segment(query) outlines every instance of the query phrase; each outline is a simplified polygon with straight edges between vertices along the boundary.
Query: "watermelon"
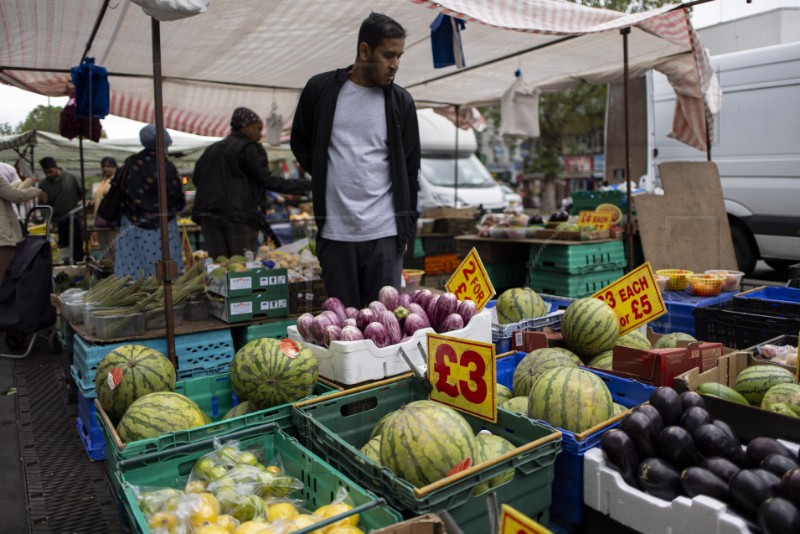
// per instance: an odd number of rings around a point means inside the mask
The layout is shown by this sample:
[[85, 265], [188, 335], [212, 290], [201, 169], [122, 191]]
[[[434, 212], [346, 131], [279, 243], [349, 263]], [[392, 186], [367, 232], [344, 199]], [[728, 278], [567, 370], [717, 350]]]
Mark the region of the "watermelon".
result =
[[251, 413], [257, 411], [258, 409], [252, 401], [244, 401], [235, 406], [225, 413], [222, 419], [228, 419]]
[[377, 436], [370, 439], [359, 451], [370, 460], [380, 465], [380, 453], [381, 437]]
[[230, 375], [232, 387], [240, 398], [253, 401], [259, 410], [296, 401], [311, 394], [318, 377], [318, 366], [316, 358], [311, 350], [299, 344], [283, 347], [284, 342], [270, 338], [261, 338], [249, 342], [237, 351], [230, 366]]
[[584, 363], [578, 355], [571, 351], [565, 348], [561, 347], [550, 347], [550, 349], [564, 354], [571, 358], [576, 365], [584, 365]]
[[499, 324], [506, 324], [519, 322], [523, 320], [544, 316], [547, 312], [547, 306], [543, 299], [534, 291], [526, 287], [521, 288], [513, 288], [505, 291], [497, 298], [495, 307]]
[[143, 439], [154, 438], [166, 433], [189, 429], [208, 424], [212, 421], [199, 407], [196, 403], [187, 397], [173, 392], [156, 392], [142, 396], [130, 405], [117, 426], [117, 432], [121, 440], [126, 443]]
[[[477, 463], [487, 462], [507, 453], [512, 451], [516, 448], [512, 443], [501, 437], [490, 434], [479, 434], [476, 438], [479, 452], [478, 454], [479, 460]], [[505, 471], [476, 486], [472, 491], [472, 495], [478, 495], [507, 482], [513, 479], [515, 470], [513, 468]]]
[[780, 403], [789, 407], [796, 415], [800, 416], [800, 385], [787, 383], [781, 383], [770, 388], [764, 396], [761, 403], [761, 408], [770, 409], [770, 405]]
[[692, 342], [697, 341], [692, 335], [681, 332], [673, 332], [662, 336], [661, 338], [654, 343], [652, 348], [677, 348], [677, 341], [688, 341]]
[[750, 404], [759, 406], [767, 392], [774, 386], [781, 384], [795, 384], [796, 380], [794, 374], [783, 368], [772, 365], [755, 365], [746, 368], [737, 375], [736, 382], [734, 389], [746, 399]]
[[745, 405], [749, 405], [748, 401], [740, 394], [732, 388], [722, 384], [714, 382], [705, 383], [699, 384], [696, 389], [697, 394], [706, 395]]
[[628, 411], [628, 408], [627, 408], [620, 404], [616, 403], [614, 403], [614, 416], [619, 415]]
[[612, 369], [613, 353], [613, 349], [610, 349], [599, 354], [591, 359], [588, 364], [589, 367], [593, 367], [599, 369], [610, 370]]
[[510, 399], [503, 403], [500, 407], [505, 410], [510, 412], [517, 413], [527, 416], [528, 410], [529, 400], [527, 396], [518, 396]]
[[615, 345], [640, 349], [644, 350], [652, 348], [652, 345], [646, 336], [637, 330], [633, 330], [618, 338]]
[[561, 326], [562, 336], [567, 347], [583, 359], [587, 359], [612, 348], [617, 341], [619, 330], [619, 322], [612, 308], [601, 300], [593, 298], [583, 298], [575, 301], [568, 306], [564, 313]]
[[111, 350], [99, 363], [95, 380], [95, 387], [99, 402], [112, 421], [117, 422], [135, 400], [150, 393], [166, 391], [174, 391], [176, 384], [176, 374], [172, 363], [159, 351], [140, 345], [124, 345]]
[[537, 349], [527, 354], [519, 363], [514, 371], [512, 387], [515, 396], [527, 396], [530, 392], [537, 378], [547, 371], [554, 368], [563, 366], [576, 367], [576, 364], [571, 357], [558, 349], [544, 348], [542, 349]]
[[381, 418], [375, 425], [372, 430], [370, 434], [370, 439], [381, 435], [384, 428], [387, 422], [398, 412], [394, 411], [390, 412]]
[[496, 384], [496, 404], [499, 406], [505, 402], [505, 401], [510, 400], [513, 396], [511, 389], [501, 384]]
[[790, 417], [794, 418], [798, 418], [798, 415], [793, 411], [791, 407], [784, 403], [773, 403], [769, 405], [768, 410]]
[[397, 475], [417, 487], [424, 487], [445, 477], [452, 468], [469, 457], [475, 462], [478, 452], [477, 442], [469, 423], [457, 411], [438, 403], [421, 399], [402, 406], [386, 424], [381, 435], [380, 463], [393, 471]]
[[535, 388], [530, 392], [528, 417], [545, 421], [556, 427], [577, 433], [583, 432], [612, 418], [615, 412], [612, 396], [602, 379], [590, 371], [581, 368], [559, 367], [546, 372], [540, 377]]

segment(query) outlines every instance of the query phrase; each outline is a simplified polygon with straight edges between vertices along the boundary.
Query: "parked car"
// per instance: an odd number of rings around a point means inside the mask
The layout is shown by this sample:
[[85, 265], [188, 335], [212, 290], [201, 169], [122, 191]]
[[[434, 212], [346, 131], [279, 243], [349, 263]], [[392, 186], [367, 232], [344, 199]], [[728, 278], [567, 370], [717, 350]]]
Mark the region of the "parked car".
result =
[[518, 207], [522, 205], [522, 199], [521, 195], [516, 192], [512, 187], [505, 183], [501, 182], [497, 182], [499, 187], [503, 191], [504, 197], [506, 204], [510, 206], [514, 206]]

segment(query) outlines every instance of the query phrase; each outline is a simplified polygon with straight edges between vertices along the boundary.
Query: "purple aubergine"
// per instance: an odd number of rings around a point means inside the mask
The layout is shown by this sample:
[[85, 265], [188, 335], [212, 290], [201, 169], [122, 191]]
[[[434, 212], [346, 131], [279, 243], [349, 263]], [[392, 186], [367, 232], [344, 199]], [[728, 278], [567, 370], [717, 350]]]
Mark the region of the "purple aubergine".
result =
[[457, 313], [461, 316], [465, 325], [468, 324], [471, 319], [477, 312], [477, 308], [474, 301], [469, 300], [465, 300], [459, 302], [457, 309]]
[[346, 307], [345, 309], [345, 313], [347, 318], [355, 318], [358, 312], [358, 308], [352, 307]]
[[341, 335], [341, 328], [335, 325], [329, 325], [325, 330], [323, 336], [323, 343], [325, 347], [330, 347], [331, 342], [334, 341], [339, 340]]
[[344, 319], [340, 319], [339, 315], [334, 312], [330, 310], [324, 310], [318, 315], [322, 315], [328, 317], [332, 323], [337, 325], [341, 327], [341, 324]]
[[411, 302], [410, 295], [406, 293], [401, 293], [400, 296], [399, 301], [399, 305], [403, 307], [408, 308], [408, 307]]
[[408, 309], [402, 306], [398, 306], [393, 312], [398, 321], [403, 321], [409, 314], [410, 313]]
[[328, 297], [323, 303], [323, 309], [334, 312], [338, 319], [338, 324], [341, 324], [347, 317], [344, 305], [341, 300], [335, 297]]
[[456, 312], [458, 305], [457, 297], [452, 293], [442, 293], [437, 301], [433, 315], [429, 314], [429, 318], [436, 331], [441, 333], [444, 320], [451, 314]]
[[420, 304], [424, 306], [421, 301], [429, 299], [432, 294], [430, 290], [426, 289], [418, 289], [413, 292], [411, 296], [411, 302]]
[[357, 322], [355, 318], [348, 317], [342, 324], [342, 329], [346, 326], [353, 326], [357, 328]]
[[420, 305], [412, 302], [408, 307], [409, 313], [415, 313], [423, 318], [427, 326], [431, 326], [426, 312], [424, 308]]
[[379, 290], [378, 299], [388, 310], [394, 310], [400, 305], [399, 300], [400, 298], [398, 290], [394, 287], [389, 285], [385, 285]]
[[341, 329], [341, 333], [338, 341], [357, 341], [365, 339], [363, 333], [356, 326], [352, 325], [347, 325]]
[[462, 317], [457, 313], [451, 313], [443, 320], [440, 326], [439, 332], [443, 333], [450, 332], [462, 329], [464, 326], [464, 321]]
[[435, 328], [434, 317], [437, 304], [440, 294], [433, 294], [424, 307], [425, 309], [426, 315], [431, 325]]
[[324, 345], [324, 334], [327, 327], [336, 324], [330, 317], [330, 316], [323, 312], [315, 317], [312, 322], [312, 332], [315, 344], [320, 345]]
[[399, 343], [402, 337], [402, 334], [399, 322], [393, 312], [387, 310], [378, 314], [378, 320], [385, 328], [390, 340], [389, 344], [391, 345]]
[[430, 327], [426, 319], [415, 313], [410, 313], [406, 318], [403, 324], [403, 327], [406, 335], [411, 336], [418, 330]]
[[386, 311], [386, 306], [381, 302], [377, 300], [372, 302], [367, 306], [371, 309], [376, 313], [378, 313], [382, 311]]
[[304, 313], [297, 319], [296, 323], [298, 332], [305, 341], [314, 343], [314, 337], [312, 331], [312, 325], [314, 317], [312, 313]]
[[374, 322], [377, 318], [377, 313], [370, 308], [364, 308], [358, 311], [356, 318], [356, 325], [363, 333], [369, 323]]
[[372, 340], [375, 345], [380, 348], [390, 345], [390, 339], [385, 327], [382, 323], [376, 321], [367, 325], [364, 331], [364, 338]]

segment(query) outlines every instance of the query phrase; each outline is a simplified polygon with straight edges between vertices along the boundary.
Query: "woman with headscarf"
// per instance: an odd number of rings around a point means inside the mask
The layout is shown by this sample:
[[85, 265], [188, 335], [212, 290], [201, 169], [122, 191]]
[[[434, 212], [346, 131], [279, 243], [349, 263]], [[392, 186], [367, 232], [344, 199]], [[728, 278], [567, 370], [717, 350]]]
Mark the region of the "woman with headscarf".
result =
[[[140, 140], [144, 148], [141, 152], [128, 158], [120, 173], [114, 178], [122, 181], [125, 197], [122, 206], [122, 215], [118, 232], [114, 273], [119, 276], [147, 277], [155, 274], [155, 264], [162, 258], [158, 193], [158, 164], [156, 154], [156, 129], [154, 125], [149, 124], [140, 130]], [[167, 211], [169, 223], [169, 246], [170, 258], [178, 263], [178, 271], [182, 270], [181, 244], [176, 215], [185, 207], [185, 199], [181, 180], [174, 164], [167, 160], [165, 170], [167, 197]], [[164, 139], [167, 148], [172, 142], [169, 134], [165, 130]]]
[[37, 188], [31, 188], [12, 185], [19, 182], [17, 172], [13, 166], [0, 162], [0, 285], [5, 273], [13, 258], [15, 253], [16, 244], [23, 239], [22, 231], [18, 216], [12, 205], [39, 198], [44, 203], [47, 199], [45, 192]]
[[113, 257], [113, 247], [116, 236], [116, 230], [106, 221], [97, 212], [102, 200], [109, 190], [111, 185], [111, 180], [116, 172], [118, 167], [115, 158], [108, 156], [101, 159], [101, 169], [102, 173], [101, 180], [94, 191], [92, 202], [95, 212], [94, 228], [99, 231], [95, 232], [98, 239], [99, 245], [104, 257]]
[[221, 256], [243, 255], [247, 250], [255, 252], [258, 247], [258, 231], [268, 229], [265, 216], [267, 191], [290, 194], [309, 192], [310, 182], [306, 180], [286, 179], [273, 175], [270, 170], [266, 151], [260, 142], [263, 123], [257, 114], [248, 108], [240, 107], [233, 112], [231, 120], [231, 135], [207, 147], [194, 167], [193, 180], [197, 190], [192, 213], [193, 220], [201, 225], [207, 251], [212, 259]]

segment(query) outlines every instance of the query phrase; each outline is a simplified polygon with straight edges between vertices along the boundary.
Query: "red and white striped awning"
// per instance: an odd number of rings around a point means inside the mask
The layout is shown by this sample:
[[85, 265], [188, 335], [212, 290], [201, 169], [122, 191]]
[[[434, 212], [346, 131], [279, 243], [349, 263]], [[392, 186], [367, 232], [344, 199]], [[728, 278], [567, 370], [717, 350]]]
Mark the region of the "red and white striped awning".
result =
[[[374, 0], [367, 5], [359, 0], [216, 0], [205, 14], [161, 24], [164, 114], [167, 128], [203, 135], [220, 136], [227, 134], [230, 113], [236, 106], [248, 106], [266, 116], [274, 102], [285, 119], [291, 118], [300, 90], [311, 75], [351, 64], [355, 56], [357, 31], [361, 20], [374, 10], [391, 16], [407, 28], [406, 50], [396, 82], [409, 89], [420, 105], [458, 104], [473, 105], [497, 102], [514, 80], [514, 70], [521, 69], [527, 83], [545, 92], [561, 90], [581, 81], [603, 82], [621, 79], [623, 65], [621, 28], [630, 27], [629, 44], [630, 73], [635, 76], [654, 68], [667, 74], [678, 94], [673, 136], [703, 151], [706, 147], [706, 122], [719, 99], [711, 67], [684, 10], [668, 6], [639, 14], [626, 14], [555, 0]], [[79, 64], [104, 4], [103, 0], [4, 0], [0, 5], [0, 81], [43, 94], [60, 97], [67, 89], [69, 67]], [[147, 122], [154, 119], [153, 102], [151, 23], [140, 7], [127, 0], [110, 1], [88, 53], [110, 72], [112, 114]], [[468, 68], [433, 69], [429, 25], [440, 11], [471, 21], [461, 35]]]

